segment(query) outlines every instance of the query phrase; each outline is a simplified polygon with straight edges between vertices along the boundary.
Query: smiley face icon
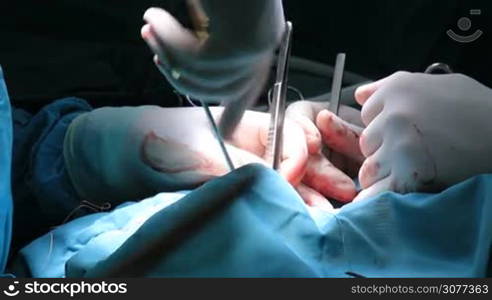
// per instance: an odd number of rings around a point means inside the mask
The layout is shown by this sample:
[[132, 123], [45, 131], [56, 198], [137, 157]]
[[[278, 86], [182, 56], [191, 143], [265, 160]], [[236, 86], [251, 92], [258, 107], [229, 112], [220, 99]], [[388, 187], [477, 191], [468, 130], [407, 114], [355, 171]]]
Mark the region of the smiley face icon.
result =
[[11, 297], [16, 296], [20, 293], [20, 291], [16, 289], [16, 285], [20, 282], [17, 281], [14, 281], [14, 284], [10, 284], [7, 289], [2, 292], [7, 296]]
[[[483, 35], [483, 31], [479, 30], [477, 30], [471, 34], [467, 35], [461, 35], [457, 33], [450, 29], [450, 30], [447, 31], [447, 35], [452, 39], [458, 42], [463, 43], [470, 43], [475, 41]], [[470, 30], [472, 26], [472, 22], [470, 18], [466, 17], [463, 17], [458, 20], [457, 25], [460, 30], [464, 32], [466, 32]], [[470, 11], [470, 15], [481, 15], [481, 10], [479, 9], [473, 9]]]

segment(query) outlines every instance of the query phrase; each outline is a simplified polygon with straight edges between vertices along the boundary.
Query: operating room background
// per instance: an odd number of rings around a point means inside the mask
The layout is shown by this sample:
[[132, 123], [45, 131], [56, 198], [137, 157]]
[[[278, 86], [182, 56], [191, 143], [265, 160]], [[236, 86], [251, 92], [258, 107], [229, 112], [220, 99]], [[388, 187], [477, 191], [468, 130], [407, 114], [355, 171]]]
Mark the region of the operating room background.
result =
[[[3, 67], [12, 101], [15, 106], [34, 111], [57, 98], [68, 96], [78, 96], [87, 100], [94, 106], [156, 104], [168, 106], [182, 105], [170, 87], [152, 64], [151, 53], [140, 37], [143, 11], [150, 6], [164, 7], [180, 17], [184, 23], [188, 24], [184, 0], [107, 0], [103, 1], [63, 0], [40, 1], [34, 0], [4, 1], [0, 5], [0, 63]], [[490, 15], [492, 11], [490, 1], [428, 0], [395, 1], [387, 0], [368, 1], [352, 0], [338, 1], [316, 0], [306, 1], [284, 0], [287, 17], [295, 23], [293, 55], [332, 65], [337, 52], [347, 52], [347, 70], [374, 80], [400, 70], [423, 71], [427, 65], [439, 61], [450, 64], [456, 72], [463, 72], [492, 87], [491, 64]], [[469, 16], [469, 9], [482, 9], [482, 15], [470, 17], [473, 23], [471, 30], [481, 29], [485, 34], [478, 40], [469, 44], [461, 44], [450, 39], [446, 34], [447, 29], [457, 30], [456, 22], [461, 17]], [[299, 83], [294, 75], [291, 84], [302, 90], [308, 97], [329, 91], [331, 79], [320, 76], [305, 77]]]

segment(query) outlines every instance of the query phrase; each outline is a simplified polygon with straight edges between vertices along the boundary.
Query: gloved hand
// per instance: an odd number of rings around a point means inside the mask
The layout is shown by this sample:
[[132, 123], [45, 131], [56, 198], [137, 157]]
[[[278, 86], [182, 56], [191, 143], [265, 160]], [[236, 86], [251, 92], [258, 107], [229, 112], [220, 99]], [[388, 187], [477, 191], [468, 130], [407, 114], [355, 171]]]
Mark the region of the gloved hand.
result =
[[[64, 141], [64, 152], [65, 164], [73, 184], [81, 199], [98, 203], [132, 200], [139, 200], [161, 192], [191, 189], [212, 178], [226, 174], [229, 170], [203, 108], [163, 108], [150, 106], [140, 107], [102, 108], [80, 115], [70, 125]], [[227, 147], [236, 167], [255, 162], [263, 163], [269, 123], [269, 114], [247, 111]], [[280, 168], [280, 174], [293, 184], [298, 184], [304, 175], [307, 163], [307, 147], [302, 129], [292, 122], [286, 121], [283, 156]], [[222, 108], [211, 108], [216, 120], [220, 115]]]
[[268, 76], [274, 52], [278, 46], [285, 27], [282, 3], [280, 0], [247, 0], [201, 0], [202, 6], [209, 19], [208, 38], [200, 38], [191, 31], [185, 28], [171, 15], [165, 10], [158, 8], [151, 8], [146, 11], [144, 19], [147, 23], [141, 30], [142, 36], [155, 54], [154, 60], [159, 69], [179, 92], [204, 101], [226, 101], [250, 97], [256, 98], [261, 91]]
[[367, 158], [360, 171], [359, 177], [363, 190], [356, 199], [366, 198], [387, 190], [403, 193], [419, 191], [437, 191], [455, 184], [472, 176], [492, 171], [492, 128], [491, 124], [492, 108], [492, 91], [478, 82], [466, 76], [458, 74], [441, 75], [414, 74], [403, 72], [398, 73], [374, 83], [359, 88], [356, 92], [356, 99], [363, 106], [362, 119], [367, 126], [362, 135], [360, 143], [362, 152]]
[[[360, 112], [352, 108], [345, 106], [340, 106], [340, 118], [327, 110], [328, 104], [320, 102], [298, 101], [289, 106], [286, 113], [289, 118], [296, 121], [304, 130], [308, 144], [309, 156], [308, 168], [301, 184], [297, 189], [307, 203], [311, 205], [326, 209], [330, 204], [325, 197], [334, 199], [343, 202], [350, 202], [357, 194], [356, 186], [352, 178], [355, 177], [364, 159], [359, 147], [359, 138], [363, 126], [360, 117]], [[331, 153], [329, 159], [324, 153], [326, 149], [330, 149]]]

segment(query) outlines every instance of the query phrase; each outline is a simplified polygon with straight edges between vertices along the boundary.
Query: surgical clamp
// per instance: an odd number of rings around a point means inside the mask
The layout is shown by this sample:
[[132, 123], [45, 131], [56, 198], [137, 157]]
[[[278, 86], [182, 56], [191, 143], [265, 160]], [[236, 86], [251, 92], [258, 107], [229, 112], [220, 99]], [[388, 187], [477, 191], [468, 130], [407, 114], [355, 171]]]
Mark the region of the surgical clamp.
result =
[[273, 88], [273, 100], [270, 109], [270, 125], [268, 133], [268, 138], [266, 152], [266, 162], [270, 164], [275, 171], [279, 169], [282, 156], [283, 140], [283, 131], [285, 116], [287, 89], [288, 73], [292, 39], [292, 33], [293, 27], [291, 22], [286, 22], [286, 29], [283, 37], [278, 56], [276, 75], [276, 81]]
[[[292, 26], [291, 22], [286, 22], [286, 30], [280, 47], [277, 64], [277, 68], [276, 81], [273, 88], [273, 97], [274, 99], [270, 108], [270, 125], [268, 133], [268, 138], [266, 150], [266, 161], [271, 164], [274, 171], [279, 169], [282, 152], [282, 141], [283, 129], [285, 118], [285, 112], [289, 61], [291, 48]], [[225, 145], [224, 138], [230, 134], [230, 130], [235, 128], [247, 107], [244, 101], [240, 101], [241, 107], [233, 106], [226, 106], [222, 119], [226, 114], [227, 121], [221, 120], [221, 128], [218, 128], [206, 103], [202, 102], [204, 108], [208, 119], [216, 136], [226, 161], [231, 171], [235, 168]], [[224, 123], [228, 126], [224, 134]], [[234, 106], [239, 103], [233, 103]], [[225, 112], [229, 109], [229, 113]]]
[[[242, 98], [232, 101], [231, 101], [226, 104], [220, 120], [219, 127], [220, 132], [223, 138], [228, 139], [231, 137], [242, 118], [246, 110], [253, 105], [256, 99], [256, 93], [248, 93], [244, 95], [243, 94]], [[291, 23], [287, 22], [286, 28], [292, 27]], [[284, 32], [284, 40], [286, 35]]]

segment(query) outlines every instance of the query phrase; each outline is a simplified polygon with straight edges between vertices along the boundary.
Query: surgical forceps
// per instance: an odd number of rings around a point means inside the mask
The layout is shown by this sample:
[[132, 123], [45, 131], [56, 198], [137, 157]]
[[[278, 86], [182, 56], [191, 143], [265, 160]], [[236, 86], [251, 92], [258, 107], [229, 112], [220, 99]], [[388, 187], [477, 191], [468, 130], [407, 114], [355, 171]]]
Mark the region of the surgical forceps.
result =
[[[331, 95], [328, 110], [337, 116], [338, 116], [340, 107], [341, 90], [342, 88], [344, 70], [345, 66], [346, 54], [344, 53], [339, 53], [337, 56], [334, 70], [334, 74], [332, 84]], [[325, 148], [323, 152], [328, 159], [332, 158], [331, 157], [331, 149]]]
[[[226, 139], [230, 138], [240, 121], [246, 110], [253, 104], [256, 99], [249, 94], [246, 94], [240, 99], [227, 103], [221, 117], [219, 128], [221, 135]], [[292, 30], [292, 25], [290, 22], [286, 22], [286, 32], [285, 31], [281, 47], [283, 49], [282, 45], [283, 45], [286, 37], [288, 34], [289, 44], [290, 42], [290, 33], [286, 33]], [[288, 47], [289, 54], [290, 56], [290, 43]]]
[[[283, 143], [282, 139], [285, 116], [288, 72], [292, 35], [292, 24], [286, 21], [286, 28], [279, 52], [277, 66], [276, 81], [273, 88], [273, 101], [270, 110], [270, 124], [268, 134], [268, 138], [266, 150], [266, 161], [271, 164], [274, 170], [279, 170], [280, 162], [282, 155], [282, 149]], [[219, 128], [216, 124], [214, 120], [207, 104], [202, 101], [202, 105], [205, 110], [208, 119], [216, 136], [226, 161], [231, 171], [235, 168], [225, 145], [224, 138], [223, 128]], [[239, 120], [247, 107], [240, 107], [239, 111], [235, 106], [231, 116], [238, 117], [238, 110], [240, 114]], [[227, 106], [223, 113], [223, 117], [226, 112]], [[225, 123], [221, 122], [221, 126]], [[190, 102], [192, 101], [188, 98]]]
[[288, 74], [290, 53], [291, 52], [292, 34], [293, 27], [291, 22], [286, 22], [286, 28], [279, 51], [277, 64], [276, 79], [273, 89], [273, 100], [270, 109], [270, 122], [266, 152], [266, 162], [270, 164], [275, 171], [279, 169], [282, 156], [283, 140], [283, 130], [285, 119]]

